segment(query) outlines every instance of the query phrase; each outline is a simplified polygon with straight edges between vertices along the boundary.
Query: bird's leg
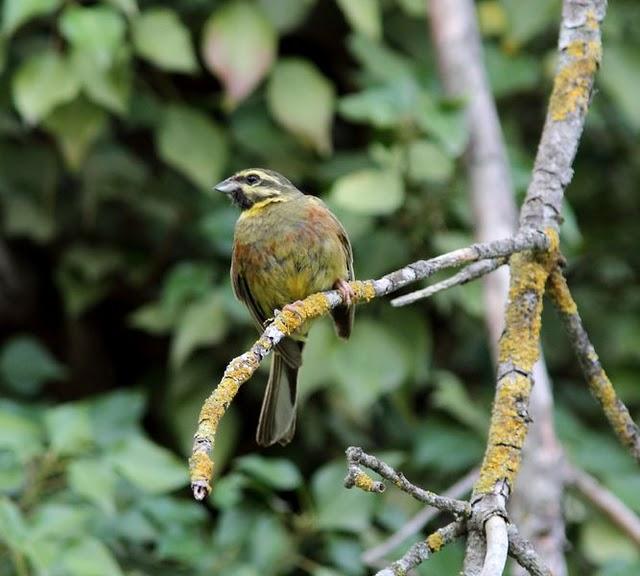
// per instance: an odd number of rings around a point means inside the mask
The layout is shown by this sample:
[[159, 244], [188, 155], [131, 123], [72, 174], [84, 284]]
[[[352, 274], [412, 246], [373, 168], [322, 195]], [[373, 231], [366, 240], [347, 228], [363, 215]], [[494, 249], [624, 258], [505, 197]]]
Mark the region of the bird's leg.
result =
[[350, 307], [352, 303], [352, 299], [355, 295], [353, 290], [347, 280], [339, 279], [334, 283], [333, 288], [339, 292], [343, 300], [343, 304]]

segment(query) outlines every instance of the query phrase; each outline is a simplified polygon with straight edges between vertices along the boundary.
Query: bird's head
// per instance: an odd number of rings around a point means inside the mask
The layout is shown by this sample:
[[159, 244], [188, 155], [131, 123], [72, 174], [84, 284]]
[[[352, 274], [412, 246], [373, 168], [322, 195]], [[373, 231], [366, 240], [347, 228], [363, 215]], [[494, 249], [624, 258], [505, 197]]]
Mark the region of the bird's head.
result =
[[233, 202], [243, 210], [250, 208], [255, 205], [266, 200], [282, 201], [302, 194], [289, 180], [275, 171], [258, 168], [251, 168], [239, 172], [216, 185], [214, 189], [229, 196]]

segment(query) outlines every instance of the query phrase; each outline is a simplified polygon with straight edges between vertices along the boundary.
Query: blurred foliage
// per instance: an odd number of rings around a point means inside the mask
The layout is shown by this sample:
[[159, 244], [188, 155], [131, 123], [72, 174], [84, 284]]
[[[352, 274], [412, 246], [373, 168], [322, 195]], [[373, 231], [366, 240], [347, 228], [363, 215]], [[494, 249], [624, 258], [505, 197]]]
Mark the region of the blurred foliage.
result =
[[[364, 575], [359, 555], [405, 522], [419, 507], [391, 488], [382, 498], [342, 488], [344, 447], [354, 443], [376, 451], [431, 490], [447, 486], [481, 459], [492, 391], [491, 362], [483, 325], [480, 283], [455, 289], [406, 310], [392, 310], [382, 301], [360, 308], [352, 340], [339, 343], [325, 321], [313, 326], [302, 372], [302, 403], [297, 435], [289, 447], [258, 451], [253, 440], [264, 379], [259, 373], [239, 395], [218, 433], [216, 489], [204, 507], [190, 500], [185, 462], [200, 405], [230, 359], [244, 350], [255, 334], [245, 311], [233, 300], [227, 275], [236, 210], [209, 191], [216, 180], [240, 168], [260, 164], [283, 172], [308, 192], [323, 196], [344, 222], [353, 241], [358, 277], [374, 277], [414, 259], [462, 246], [472, 240], [472, 220], [460, 158], [467, 141], [463, 118], [464, 102], [443, 98], [429, 41], [423, 0], [99, 0], [3, 0], [0, 33], [0, 190], [2, 241], [0, 245], [0, 382], [4, 398], [0, 403], [0, 574], [94, 576], [123, 574]], [[606, 23], [603, 67], [569, 193], [562, 238], [569, 260], [568, 277], [604, 363], [635, 416], [639, 416], [640, 321], [638, 195], [640, 176], [640, 6], [633, 0], [611, 3]], [[518, 198], [524, 194], [543, 119], [553, 69], [559, 1], [482, 0], [478, 5], [488, 70], [505, 130]], [[544, 337], [558, 402], [558, 428], [569, 456], [640, 512], [640, 488], [636, 466], [617, 444], [586, 391], [553, 311], [546, 311]], [[640, 552], [573, 492], [566, 505], [571, 573], [616, 576], [640, 573]], [[461, 547], [452, 546], [425, 565], [419, 573], [454, 574], [461, 563]]]

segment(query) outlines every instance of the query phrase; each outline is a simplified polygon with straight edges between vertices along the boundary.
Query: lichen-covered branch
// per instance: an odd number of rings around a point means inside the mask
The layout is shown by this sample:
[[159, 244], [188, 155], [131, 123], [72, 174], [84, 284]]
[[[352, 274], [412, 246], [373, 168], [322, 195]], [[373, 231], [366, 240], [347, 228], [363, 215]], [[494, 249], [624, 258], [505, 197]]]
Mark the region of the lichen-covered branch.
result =
[[485, 496], [499, 494], [508, 498], [520, 465], [521, 451], [529, 422], [528, 408], [532, 368], [539, 355], [539, 337], [543, 296], [547, 279], [557, 263], [557, 234], [564, 191], [572, 177], [572, 165], [583, 128], [595, 73], [598, 67], [601, 53], [600, 26], [606, 7], [606, 0], [564, 0], [560, 31], [558, 67], [544, 128], [534, 166], [533, 174], [521, 212], [520, 230], [546, 230], [554, 242], [547, 253], [522, 253], [511, 258], [509, 301], [505, 315], [505, 330], [499, 344], [499, 361], [496, 391], [487, 447], [478, 482], [474, 489], [473, 501], [477, 502]]
[[545, 563], [540, 557], [531, 543], [520, 535], [515, 525], [511, 524], [508, 526], [509, 548], [509, 553], [522, 567], [528, 571], [531, 576], [554, 576]]
[[[219, 422], [242, 384], [252, 376], [261, 362], [283, 338], [295, 332], [306, 322], [324, 315], [343, 302], [340, 292], [333, 290], [309, 296], [296, 308], [296, 312], [285, 310], [278, 313], [249, 351], [232, 360], [227, 367], [219, 384], [205, 401], [200, 413], [191, 456], [189, 462], [193, 495], [198, 500], [204, 499], [211, 490], [210, 482], [213, 474], [213, 462], [210, 456]], [[549, 238], [543, 233], [533, 229], [513, 237], [486, 243], [477, 243], [428, 260], [420, 260], [376, 280], [350, 282], [354, 303], [366, 302], [376, 297], [384, 296], [413, 282], [427, 278], [442, 270], [486, 259], [503, 258], [525, 250], [546, 250], [549, 246]]]
[[497, 259], [484, 260], [470, 264], [459, 272], [444, 280], [411, 293], [396, 298], [391, 301], [392, 306], [401, 307], [432, 296], [439, 292], [453, 287], [458, 285], [462, 285], [486, 275], [507, 263], [505, 258], [495, 258]]
[[369, 492], [382, 492], [385, 487], [375, 486], [382, 483], [376, 482], [359, 469], [361, 465], [375, 472], [420, 502], [451, 513], [464, 516], [468, 515], [470, 511], [470, 505], [466, 502], [450, 498], [444, 497], [419, 487], [410, 482], [402, 473], [398, 472], [386, 463], [374, 456], [366, 453], [359, 447], [349, 447], [346, 451], [348, 473], [345, 479], [345, 488], [357, 487]]
[[465, 532], [465, 527], [464, 522], [460, 520], [451, 523], [433, 533], [424, 540], [417, 543], [410, 547], [403, 557], [396, 561], [388, 567], [376, 573], [376, 576], [405, 576], [411, 570], [426, 560], [434, 553], [438, 552], [448, 544], [454, 541]]
[[635, 459], [640, 463], [640, 430], [631, 417], [628, 410], [622, 401], [617, 395], [613, 386], [602, 366], [595, 350], [584, 327], [575, 302], [570, 292], [565, 278], [560, 269], [556, 269], [550, 276], [548, 286], [549, 293], [561, 316], [569, 337], [570, 341], [590, 390], [601, 406], [607, 419], [621, 442], [628, 448]]
[[[380, 560], [384, 558], [400, 545], [409, 537], [417, 533], [436, 517], [440, 514], [440, 510], [427, 505], [398, 530], [385, 540], [379, 544], [365, 551], [362, 555], [362, 560], [364, 564], [371, 566], [377, 565]], [[478, 469], [473, 469], [463, 477], [443, 492], [442, 496], [448, 498], [458, 499], [470, 492], [474, 484], [478, 474]]]

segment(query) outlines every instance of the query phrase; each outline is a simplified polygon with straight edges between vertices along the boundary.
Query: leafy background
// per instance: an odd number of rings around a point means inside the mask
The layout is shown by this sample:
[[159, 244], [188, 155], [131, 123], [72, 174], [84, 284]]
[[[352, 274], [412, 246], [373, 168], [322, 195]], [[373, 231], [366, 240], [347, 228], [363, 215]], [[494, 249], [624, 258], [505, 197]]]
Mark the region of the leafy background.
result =
[[[461, 246], [472, 240], [472, 222], [460, 158], [467, 141], [459, 103], [443, 98], [430, 45], [423, 0], [100, 1], [3, 0], [0, 40], [0, 190], [2, 233], [0, 256], [0, 491], [0, 574], [93, 576], [188, 574], [355, 576], [366, 573], [358, 556], [417, 512], [417, 505], [390, 488], [382, 498], [343, 489], [343, 448], [354, 443], [378, 452], [424, 486], [442, 490], [481, 458], [492, 392], [492, 368], [484, 329], [479, 283], [456, 289], [407, 310], [393, 310], [383, 301], [360, 308], [352, 340], [338, 343], [328, 323], [313, 328], [302, 376], [302, 408], [295, 440], [289, 447], [257, 450], [254, 435], [265, 372], [246, 385], [223, 422], [215, 457], [220, 464], [214, 493], [204, 507], [189, 499], [186, 460], [199, 406], [231, 358], [244, 350], [255, 334], [245, 311], [233, 300], [227, 275], [235, 210], [210, 190], [215, 181], [239, 168], [260, 164], [283, 172], [308, 192], [323, 196], [344, 222], [353, 240], [358, 277], [374, 277], [410, 261]], [[636, 417], [640, 407], [639, 201], [640, 159], [640, 6], [632, 0], [612, 2], [605, 25], [605, 57], [567, 202], [562, 238], [569, 261], [568, 276], [605, 365]], [[485, 0], [478, 3], [487, 65], [503, 123], [519, 200], [526, 187], [550, 87], [559, 14], [559, 1]], [[640, 477], [633, 462], [616, 443], [586, 391], [553, 311], [545, 312], [544, 340], [556, 391], [558, 430], [569, 456], [640, 512]], [[571, 573], [618, 576], [640, 572], [639, 550], [575, 494], [569, 493], [566, 503]], [[461, 548], [454, 546], [433, 558], [419, 573], [454, 574], [460, 565]]]

